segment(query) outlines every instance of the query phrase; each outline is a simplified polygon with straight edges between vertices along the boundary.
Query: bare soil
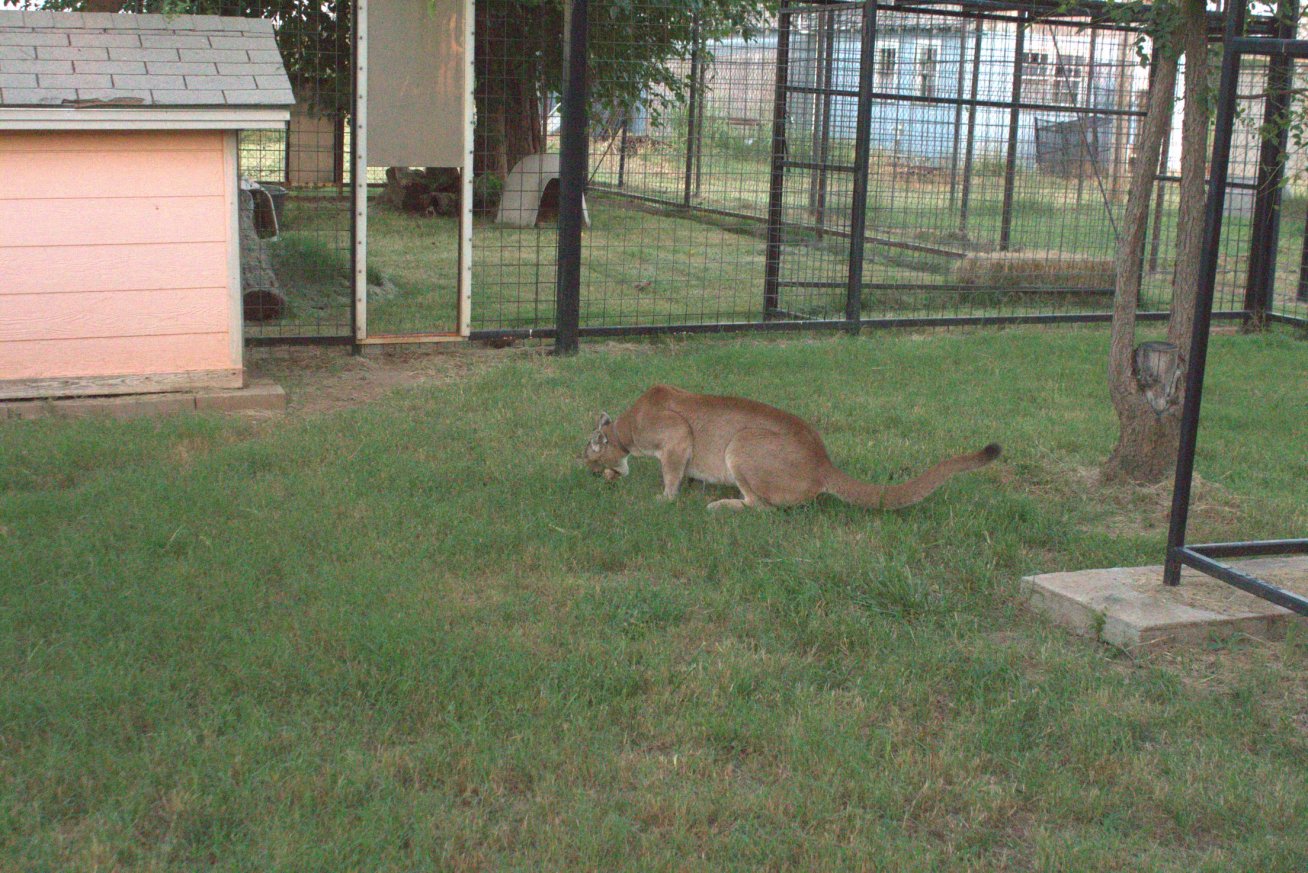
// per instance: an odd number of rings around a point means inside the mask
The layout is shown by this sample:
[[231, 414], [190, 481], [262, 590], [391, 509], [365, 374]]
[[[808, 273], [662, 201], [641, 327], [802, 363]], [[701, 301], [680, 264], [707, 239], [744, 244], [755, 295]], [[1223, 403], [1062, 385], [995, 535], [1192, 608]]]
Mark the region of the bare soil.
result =
[[419, 347], [393, 347], [374, 353], [355, 355], [346, 347], [272, 347], [247, 350], [247, 363], [253, 376], [272, 379], [284, 388], [287, 394], [287, 415], [297, 417], [315, 415], [372, 402], [398, 389], [426, 383], [451, 383], [515, 357], [544, 354], [540, 348], [518, 347], [495, 349], [475, 344], [460, 343]]

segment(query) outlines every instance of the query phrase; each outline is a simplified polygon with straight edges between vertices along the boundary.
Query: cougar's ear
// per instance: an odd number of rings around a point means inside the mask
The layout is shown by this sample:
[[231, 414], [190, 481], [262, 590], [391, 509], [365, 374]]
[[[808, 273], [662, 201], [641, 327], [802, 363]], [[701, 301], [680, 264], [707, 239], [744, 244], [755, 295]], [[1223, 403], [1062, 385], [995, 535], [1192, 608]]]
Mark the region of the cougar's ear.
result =
[[604, 426], [612, 423], [612, 419], [607, 412], [601, 412], [598, 419], [596, 426], [597, 429], [604, 427]]

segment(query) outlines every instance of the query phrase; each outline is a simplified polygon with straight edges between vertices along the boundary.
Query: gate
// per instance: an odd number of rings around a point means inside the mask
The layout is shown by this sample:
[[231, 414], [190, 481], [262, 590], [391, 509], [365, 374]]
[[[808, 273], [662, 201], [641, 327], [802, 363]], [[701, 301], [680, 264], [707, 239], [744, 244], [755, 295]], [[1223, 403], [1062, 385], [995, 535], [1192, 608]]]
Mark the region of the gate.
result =
[[[855, 333], [859, 328], [868, 178], [871, 94], [877, 7], [875, 2], [851, 2], [826, 5], [785, 6], [779, 11], [776, 79], [763, 310], [764, 319], [828, 321], [843, 318]], [[841, 72], [856, 68], [856, 78]], [[852, 118], [854, 130], [842, 130]]]

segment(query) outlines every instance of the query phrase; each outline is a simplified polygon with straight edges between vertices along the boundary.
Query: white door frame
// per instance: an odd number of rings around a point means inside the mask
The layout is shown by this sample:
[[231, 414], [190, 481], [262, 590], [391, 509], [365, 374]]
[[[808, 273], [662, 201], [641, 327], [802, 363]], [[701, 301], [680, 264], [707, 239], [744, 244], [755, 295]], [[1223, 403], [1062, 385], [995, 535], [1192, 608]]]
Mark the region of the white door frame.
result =
[[460, 202], [458, 251], [456, 328], [454, 332], [370, 336], [367, 324], [367, 226], [367, 175], [368, 163], [367, 130], [368, 85], [367, 38], [368, 0], [356, 0], [354, 62], [354, 121], [351, 145], [351, 167], [353, 222], [353, 290], [355, 334], [354, 339], [357, 344], [426, 343], [467, 340], [471, 330], [473, 230], [474, 135], [476, 122], [475, 83], [474, 0], [464, 0], [465, 89], [463, 103], [463, 144], [464, 164], [460, 169]]

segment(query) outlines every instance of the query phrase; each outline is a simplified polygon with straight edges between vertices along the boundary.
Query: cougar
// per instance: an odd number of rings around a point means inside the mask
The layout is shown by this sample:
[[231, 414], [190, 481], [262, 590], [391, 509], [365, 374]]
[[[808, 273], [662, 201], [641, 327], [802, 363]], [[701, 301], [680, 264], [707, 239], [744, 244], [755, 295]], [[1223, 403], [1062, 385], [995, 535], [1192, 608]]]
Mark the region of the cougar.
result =
[[649, 389], [627, 410], [614, 419], [602, 412], [582, 456], [590, 471], [612, 481], [628, 474], [628, 457], [656, 457], [662, 466], [663, 497], [673, 500], [685, 478], [738, 487], [741, 498], [716, 500], [708, 505], [710, 510], [783, 507], [807, 502], [826, 492], [854, 505], [877, 509], [899, 509], [923, 500], [954, 475], [983, 467], [999, 456], [1001, 448], [993, 443], [978, 451], [945, 459], [915, 478], [898, 485], [886, 486], [861, 482], [835, 468], [816, 429], [801, 418], [768, 405], [737, 397], [698, 394], [659, 384]]

